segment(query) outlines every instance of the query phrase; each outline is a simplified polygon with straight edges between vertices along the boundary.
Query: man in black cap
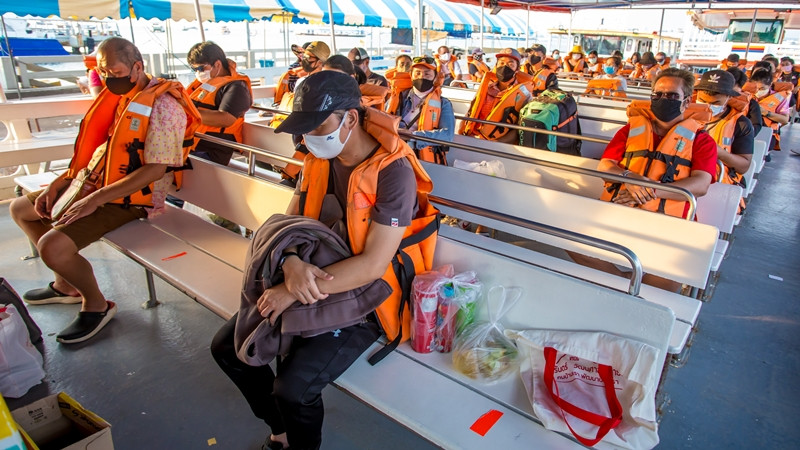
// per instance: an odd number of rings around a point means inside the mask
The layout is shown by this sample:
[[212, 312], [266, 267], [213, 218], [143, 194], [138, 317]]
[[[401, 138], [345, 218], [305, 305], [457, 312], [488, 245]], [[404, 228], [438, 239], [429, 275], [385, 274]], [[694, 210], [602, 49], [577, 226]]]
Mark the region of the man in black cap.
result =
[[540, 44], [534, 44], [530, 49], [530, 53], [527, 59], [527, 64], [523, 65], [527, 73], [533, 77], [533, 86], [532, 95], [537, 96], [547, 89], [558, 89], [558, 78], [555, 72], [557, 64], [554, 60], [546, 57], [546, 48]]
[[709, 105], [713, 115], [711, 120], [706, 125], [705, 129], [717, 143], [717, 157], [725, 166], [725, 173], [719, 178], [723, 183], [744, 185], [742, 176], [749, 168], [753, 152], [754, 139], [755, 135], [751, 121], [747, 118], [748, 102], [745, 96], [735, 90], [736, 81], [733, 75], [724, 70], [718, 70], [705, 71], [695, 89], [697, 96], [697, 103], [704, 103]]
[[371, 71], [369, 67], [370, 59], [369, 55], [365, 49], [357, 47], [350, 50], [348, 54], [348, 57], [355, 67], [357, 67], [363, 71], [367, 78], [366, 83], [373, 84], [385, 87], [389, 87], [388, 80], [384, 77]]
[[[361, 92], [353, 77], [335, 70], [326, 70], [311, 75], [296, 89], [292, 114], [275, 130], [303, 136], [308, 150], [297, 191], [287, 210], [287, 214], [300, 214], [317, 219], [342, 236], [349, 245], [354, 256], [323, 268], [304, 262], [293, 248], [286, 248], [279, 263], [285, 282], [266, 290], [258, 302], [259, 313], [273, 323], [290, 306], [298, 301], [305, 304], [324, 302], [328, 295], [349, 291], [394, 273], [389, 268], [413, 219], [436, 218], [435, 210], [421, 200], [433, 185], [407, 144], [398, 138], [396, 118], [371, 108], [361, 108]], [[294, 336], [289, 354], [282, 357], [275, 375], [269, 366], [253, 367], [240, 362], [233, 345], [236, 319], [228, 322], [215, 336], [211, 349], [216, 361], [242, 392], [256, 415], [270, 426], [271, 431], [264, 448], [316, 449], [320, 447], [323, 416], [322, 389], [347, 369], [379, 336], [376, 321], [380, 324], [389, 339], [393, 339], [381, 314], [382, 308], [401, 292], [393, 292], [378, 308], [378, 321], [371, 312], [362, 323], [312, 337]], [[350, 179], [359, 180], [351, 186]]]

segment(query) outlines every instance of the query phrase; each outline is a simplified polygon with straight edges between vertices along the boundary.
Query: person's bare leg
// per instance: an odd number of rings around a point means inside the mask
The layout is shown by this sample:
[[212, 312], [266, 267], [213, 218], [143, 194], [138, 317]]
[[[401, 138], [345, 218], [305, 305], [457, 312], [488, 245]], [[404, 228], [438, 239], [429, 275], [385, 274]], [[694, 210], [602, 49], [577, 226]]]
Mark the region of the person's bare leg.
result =
[[[26, 235], [37, 247], [40, 252], [39, 243], [40, 239], [47, 233], [52, 230], [52, 226], [41, 219], [36, 213], [33, 205], [27, 197], [20, 197], [12, 201], [9, 209], [13, 220]], [[71, 296], [77, 295], [79, 291], [62, 277], [56, 272], [53, 287], [64, 294]]]
[[77, 290], [83, 298], [81, 311], [94, 312], [104, 312], [107, 308], [107, 303], [97, 284], [91, 264], [78, 253], [78, 249], [74, 242], [65, 234], [57, 230], [51, 230], [40, 238], [38, 247], [42, 259], [49, 268]]

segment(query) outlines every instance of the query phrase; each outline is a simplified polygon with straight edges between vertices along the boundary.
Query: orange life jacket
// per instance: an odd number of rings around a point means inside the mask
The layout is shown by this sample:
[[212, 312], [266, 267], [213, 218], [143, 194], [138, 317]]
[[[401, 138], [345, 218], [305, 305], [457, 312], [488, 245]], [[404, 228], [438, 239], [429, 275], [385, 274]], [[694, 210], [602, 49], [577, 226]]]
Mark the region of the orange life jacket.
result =
[[[729, 101], [739, 97], [731, 97], [726, 106], [730, 106], [728, 114], [718, 120], [707, 123], [705, 128], [708, 133], [712, 137], [719, 147], [730, 153], [731, 151], [737, 120], [746, 113], [741, 109], [742, 101], [733, 102]], [[725, 165], [725, 170], [721, 172], [718, 167], [717, 178], [720, 182], [728, 184], [740, 184], [743, 175], [738, 173], [733, 169]]]
[[293, 89], [290, 89], [290, 78], [293, 77], [301, 78], [308, 75], [301, 67], [295, 67], [297, 68], [290, 69], [281, 76], [275, 88], [275, 91], [273, 104], [277, 105], [281, 103], [283, 97], [286, 93], [293, 92]]
[[614, 78], [595, 78], [587, 82], [587, 87], [585, 93], [604, 96], [626, 98], [627, 96], [625, 92], [621, 90], [622, 86], [622, 80]]
[[361, 105], [365, 107], [373, 107], [382, 111], [385, 107], [386, 99], [390, 91], [390, 87], [387, 87], [366, 83], [359, 86], [362, 96], [361, 101]]
[[671, 58], [669, 57], [665, 57], [664, 63], [660, 64], [656, 63], [656, 65], [659, 69], [659, 71], [666, 69], [670, 67]]
[[[215, 110], [218, 106], [216, 103], [216, 94], [218, 90], [230, 83], [239, 81], [244, 82], [250, 95], [250, 104], [253, 97], [250, 79], [247, 75], [239, 74], [236, 70], [236, 63], [228, 58], [228, 68], [230, 72], [230, 76], [215, 77], [204, 83], [196, 79], [191, 82], [187, 89], [190, 98], [196, 107]], [[234, 123], [227, 127], [214, 127], [206, 125], [201, 125], [196, 132], [209, 134], [214, 136], [225, 137], [222, 135], [233, 135], [236, 142], [242, 143], [242, 132], [244, 121], [244, 116], [236, 119]]]
[[483, 61], [473, 60], [468, 63], [475, 66], [477, 70], [477, 73], [473, 75], [470, 75], [472, 80], [478, 82], [482, 80], [486, 73], [490, 72], [490, 68]]
[[581, 58], [577, 63], [572, 60], [571, 55], [568, 55], [563, 58], [563, 72], [575, 72], [580, 73], [584, 71], [585, 65], [585, 58]]
[[[653, 143], [653, 130], [652, 121], [656, 119], [650, 109], [650, 101], [634, 100], [628, 107], [627, 112], [630, 126], [624, 154], [621, 163], [626, 169], [655, 181], [665, 183], [670, 183], [690, 176], [693, 142], [698, 131], [702, 130], [705, 124], [712, 116], [708, 105], [690, 104], [684, 113], [684, 119], [672, 127], [655, 149]], [[675, 217], [683, 217], [687, 202], [660, 198], [652, 200], [638, 207], [645, 210], [663, 213]], [[610, 201], [615, 198], [621, 187], [621, 183], [607, 183], [601, 196], [601, 200]]]
[[[430, 131], [437, 129], [439, 125], [441, 113], [441, 89], [440, 85], [436, 85], [426, 97], [421, 107], [417, 125], [417, 130]], [[418, 158], [423, 161], [447, 165], [445, 149], [437, 146], [427, 146], [417, 151]], [[396, 107], [392, 110], [387, 109], [387, 114], [398, 115], [400, 100], [396, 101]], [[412, 91], [406, 95], [415, 95]]]
[[[454, 72], [455, 64], [455, 60], [452, 54], [450, 58], [447, 62], [443, 64], [439, 59], [438, 53], [436, 56], [435, 54], [435, 59], [437, 67], [437, 72], [442, 74], [445, 78], [448, 76], [455, 80], [456, 75]], [[447, 66], [448, 71], [446, 75], [444, 69], [443, 71], [443, 66]]]
[[[518, 71], [515, 75], [516, 83], [505, 91], [497, 101], [486, 119], [487, 121], [512, 124], [518, 124], [520, 111], [530, 98], [533, 85], [533, 78], [529, 75]], [[459, 134], [490, 140], [496, 140], [504, 136], [511, 129], [493, 125], [485, 124], [464, 120], [461, 124]], [[487, 92], [490, 84], [497, 81], [496, 73], [493, 71], [486, 74], [477, 91], [469, 112], [469, 117], [477, 118], [487, 99]]]
[[400, 93], [412, 88], [412, 82], [410, 73], [406, 72], [398, 72], [394, 69], [390, 69], [386, 72], [385, 76], [389, 82], [390, 88], [389, 98], [386, 105], [386, 111], [392, 114], [399, 109]]
[[[438, 212], [428, 201], [427, 197], [434, 185], [408, 145], [398, 137], [397, 130], [399, 118], [368, 108], [365, 118], [365, 130], [380, 143], [380, 148], [368, 159], [359, 164], [350, 175], [347, 193], [346, 222], [350, 247], [354, 255], [361, 254], [364, 250], [371, 221], [371, 212], [376, 201], [379, 172], [392, 162], [401, 158], [406, 158], [414, 171], [417, 181], [418, 213], [406, 229], [398, 251], [382, 277], [392, 288], [393, 292], [376, 310], [377, 317], [390, 343], [385, 354], [410, 337], [410, 298], [411, 282], [415, 274], [431, 270], [439, 223]], [[317, 158], [310, 153], [305, 159], [300, 190], [300, 211], [303, 216], [319, 219], [324, 197], [328, 194], [329, 161]]]
[[635, 78], [644, 79], [650, 81], [654, 80], [656, 76], [660, 71], [659, 65], [655, 64], [651, 67], [649, 69], [645, 69], [642, 65], [637, 63], [635, 70], [631, 73], [630, 78]]
[[[88, 166], [96, 149], [102, 144], [107, 143], [103, 175], [103, 186], [108, 186], [120, 180], [145, 164], [144, 157], [145, 143], [150, 117], [155, 100], [162, 95], [172, 95], [180, 104], [186, 114], [187, 121], [182, 148], [184, 162], [195, 145], [194, 134], [200, 123], [200, 115], [179, 82], [159, 79], [157, 84], [146, 88], [136, 94], [117, 118], [117, 112], [121, 96], [112, 93], [107, 89], [102, 90], [89, 109], [81, 123], [78, 135], [76, 139], [74, 153], [67, 172], [67, 178], [75, 178], [80, 170]], [[153, 206], [151, 197], [153, 184], [123, 198], [116, 199], [111, 202], [128, 206]], [[175, 173], [175, 184], [179, 189], [181, 184], [180, 168], [167, 168]]]
[[[772, 113], [777, 113], [777, 108], [786, 98], [792, 94], [792, 87], [791, 83], [783, 82], [774, 82], [772, 88], [773, 92], [761, 99], [757, 99], [762, 110], [768, 111]], [[781, 124], [768, 118], [764, 114], [763, 118], [764, 124], [772, 129], [775, 140], [775, 150], [780, 150], [780, 136], [779, 131]]]
[[547, 80], [553, 72], [548, 66], [543, 64], [541, 68], [533, 73], [527, 72], [525, 73], [531, 74], [533, 78], [533, 85], [532, 90], [535, 92], [541, 92], [547, 89]]

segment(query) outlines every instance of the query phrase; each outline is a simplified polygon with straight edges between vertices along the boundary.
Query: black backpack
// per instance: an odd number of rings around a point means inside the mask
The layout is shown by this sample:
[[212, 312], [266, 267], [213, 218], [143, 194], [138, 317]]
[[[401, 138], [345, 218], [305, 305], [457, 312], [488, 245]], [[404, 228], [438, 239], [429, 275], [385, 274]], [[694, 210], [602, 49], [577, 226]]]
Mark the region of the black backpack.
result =
[[[570, 93], [555, 89], [549, 89], [544, 91], [523, 107], [520, 113], [520, 125], [533, 128], [544, 129], [577, 135], [581, 134], [577, 111], [577, 103]], [[581, 139], [560, 137], [528, 131], [520, 131], [520, 145], [533, 148], [580, 156]]]

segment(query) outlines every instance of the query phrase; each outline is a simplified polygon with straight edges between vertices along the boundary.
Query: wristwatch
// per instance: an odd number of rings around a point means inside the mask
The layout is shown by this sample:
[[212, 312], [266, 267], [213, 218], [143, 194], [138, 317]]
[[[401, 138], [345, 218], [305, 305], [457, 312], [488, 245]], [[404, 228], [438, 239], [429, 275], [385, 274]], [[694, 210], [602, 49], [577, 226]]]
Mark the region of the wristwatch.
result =
[[622, 178], [623, 177], [627, 177], [631, 172], [631, 171], [627, 169], [625, 170], [621, 173]]
[[281, 269], [285, 262], [288, 257], [293, 256], [297, 256], [299, 259], [300, 255], [296, 252], [290, 251], [283, 253], [283, 254], [280, 259], [278, 264], [278, 268]]

